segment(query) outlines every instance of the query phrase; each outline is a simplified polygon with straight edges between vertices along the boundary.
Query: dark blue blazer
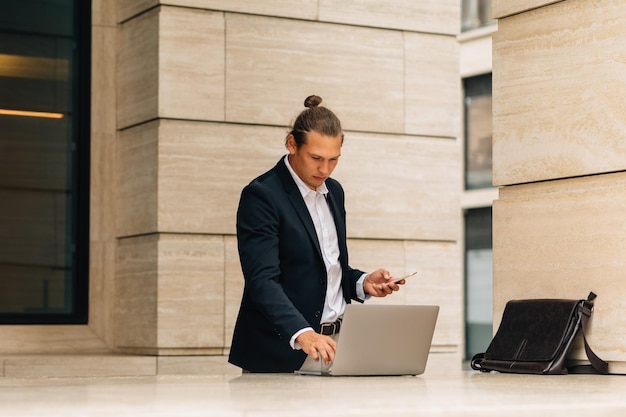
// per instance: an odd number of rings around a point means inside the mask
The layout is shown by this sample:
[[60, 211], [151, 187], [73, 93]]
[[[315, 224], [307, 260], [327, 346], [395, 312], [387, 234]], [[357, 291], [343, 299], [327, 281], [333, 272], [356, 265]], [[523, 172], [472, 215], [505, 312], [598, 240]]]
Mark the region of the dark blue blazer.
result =
[[[306, 327], [318, 330], [327, 288], [327, 276], [315, 228], [299, 189], [281, 158], [274, 168], [255, 179], [243, 189], [237, 213], [237, 228], [238, 248], [245, 284], [241, 305], [235, 326], [229, 360], [233, 364], [251, 372], [291, 372], [300, 368], [306, 357], [306, 353], [291, 348], [289, 341], [296, 332]], [[343, 189], [337, 181], [329, 178], [325, 181], [329, 191], [327, 200], [336, 225], [339, 244], [343, 294], [348, 304], [352, 298], [357, 300], [356, 283], [364, 272], [349, 267], [346, 240], [346, 227]]]

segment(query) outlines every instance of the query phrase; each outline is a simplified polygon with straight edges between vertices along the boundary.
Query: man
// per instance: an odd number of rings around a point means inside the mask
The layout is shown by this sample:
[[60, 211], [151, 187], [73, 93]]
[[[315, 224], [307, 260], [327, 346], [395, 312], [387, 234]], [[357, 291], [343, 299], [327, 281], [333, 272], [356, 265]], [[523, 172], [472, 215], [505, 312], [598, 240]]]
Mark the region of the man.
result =
[[343, 188], [330, 177], [340, 158], [343, 134], [339, 120], [329, 109], [319, 106], [321, 98], [311, 95], [305, 102], [306, 109], [300, 113], [286, 139], [287, 154], [269, 171], [252, 181], [242, 192], [237, 215], [237, 231], [239, 255], [245, 281], [244, 293], [234, 332], [229, 361], [248, 372], [292, 372], [302, 367], [306, 359], [331, 363], [336, 349], [336, 339], [345, 307], [352, 299], [362, 302], [370, 296], [383, 297], [399, 289], [398, 283], [393, 283], [388, 271], [380, 269], [368, 274], [349, 266], [346, 242], [346, 225]]

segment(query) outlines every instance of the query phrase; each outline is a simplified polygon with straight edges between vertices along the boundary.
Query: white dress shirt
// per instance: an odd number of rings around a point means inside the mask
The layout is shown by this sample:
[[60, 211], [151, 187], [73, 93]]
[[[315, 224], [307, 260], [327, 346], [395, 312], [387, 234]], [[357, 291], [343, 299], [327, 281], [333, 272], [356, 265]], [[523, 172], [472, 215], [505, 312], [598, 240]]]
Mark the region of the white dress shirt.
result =
[[[339, 259], [339, 247], [336, 226], [327, 201], [328, 189], [324, 183], [315, 190], [310, 189], [293, 170], [286, 155], [284, 161], [298, 187], [313, 221], [327, 273], [327, 291], [321, 318], [322, 323], [334, 322], [343, 315], [346, 305], [341, 285], [342, 277], [342, 271]], [[367, 274], [363, 274], [357, 285], [357, 296], [364, 301], [366, 299], [362, 284]], [[313, 329], [308, 327], [302, 329], [292, 336], [290, 343], [293, 348], [300, 349], [300, 345], [294, 341], [300, 334]]]

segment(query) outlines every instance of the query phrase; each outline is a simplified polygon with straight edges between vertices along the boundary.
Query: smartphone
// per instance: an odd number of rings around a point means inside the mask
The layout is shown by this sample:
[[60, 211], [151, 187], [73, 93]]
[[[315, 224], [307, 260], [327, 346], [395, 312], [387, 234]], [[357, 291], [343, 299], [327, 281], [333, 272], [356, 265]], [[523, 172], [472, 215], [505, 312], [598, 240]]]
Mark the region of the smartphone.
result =
[[394, 278], [394, 279], [389, 282], [391, 283], [395, 283], [408, 278], [417, 274], [417, 271], [416, 271], [409, 274], [399, 278]]

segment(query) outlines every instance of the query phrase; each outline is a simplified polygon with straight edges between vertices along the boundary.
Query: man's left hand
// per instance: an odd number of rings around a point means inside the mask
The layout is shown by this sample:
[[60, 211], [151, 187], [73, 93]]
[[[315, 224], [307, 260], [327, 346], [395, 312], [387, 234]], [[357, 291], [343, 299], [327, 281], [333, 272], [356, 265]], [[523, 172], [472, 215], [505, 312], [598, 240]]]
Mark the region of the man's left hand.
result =
[[365, 291], [372, 296], [377, 297], [384, 297], [394, 292], [399, 290], [399, 285], [404, 285], [405, 279], [394, 283], [391, 275], [386, 269], [379, 269], [367, 275], [363, 283], [363, 287]]

